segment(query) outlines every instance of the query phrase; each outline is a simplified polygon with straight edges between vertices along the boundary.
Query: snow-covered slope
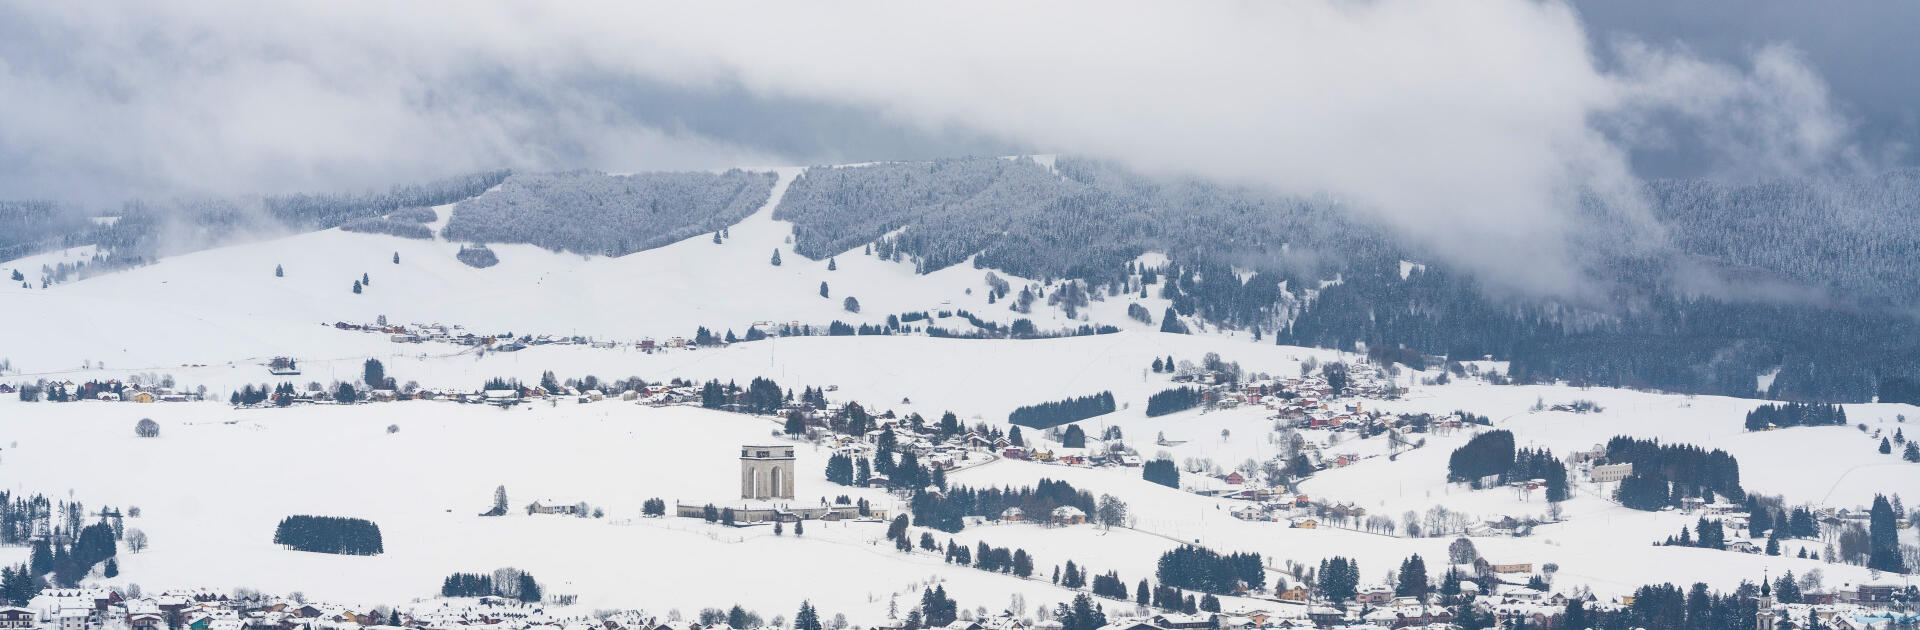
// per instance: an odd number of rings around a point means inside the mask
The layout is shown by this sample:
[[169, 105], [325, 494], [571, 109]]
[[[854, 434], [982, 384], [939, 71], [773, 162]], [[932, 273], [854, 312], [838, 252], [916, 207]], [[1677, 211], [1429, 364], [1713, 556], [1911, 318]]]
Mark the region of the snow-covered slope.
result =
[[[490, 245], [502, 262], [481, 270], [455, 261], [458, 243], [328, 230], [168, 257], [153, 265], [42, 289], [0, 288], [0, 354], [30, 374], [76, 367], [84, 359], [128, 368], [226, 362], [280, 354], [342, 356], [377, 353], [384, 341], [321, 330], [317, 324], [337, 321], [370, 322], [384, 314], [390, 321], [459, 324], [477, 332], [574, 335], [623, 340], [692, 335], [698, 326], [743, 332], [754, 322], [798, 322], [822, 327], [831, 321], [882, 322], [890, 313], [961, 308], [1000, 323], [1027, 316], [1043, 331], [1078, 324], [1041, 302], [1026, 316], [987, 302], [985, 272], [964, 264], [921, 276], [908, 264], [883, 261], [855, 250], [826, 261], [810, 261], [791, 250], [789, 224], [770, 215], [799, 169], [778, 169], [779, 179], [768, 205], [731, 228], [723, 245], [703, 236], [617, 258], [556, 253], [528, 245]], [[1128, 300], [1141, 301], [1157, 314], [1165, 301], [1121, 297], [1093, 304], [1089, 321], [1145, 327], [1124, 317]], [[862, 308], [858, 314], [842, 309], [844, 297], [856, 297]], [[350, 287], [365, 275], [371, 282], [356, 296]], [[828, 283], [829, 297], [820, 297], [820, 283]], [[1018, 287], [1025, 280], [1000, 274]], [[769, 264], [778, 250], [783, 264]]]

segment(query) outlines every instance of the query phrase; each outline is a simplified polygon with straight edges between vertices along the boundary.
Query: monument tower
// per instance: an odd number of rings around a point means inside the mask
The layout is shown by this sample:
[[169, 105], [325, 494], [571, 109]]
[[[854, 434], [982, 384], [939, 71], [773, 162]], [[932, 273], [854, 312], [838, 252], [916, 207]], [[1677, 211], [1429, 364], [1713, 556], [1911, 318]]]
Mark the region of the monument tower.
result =
[[795, 461], [793, 446], [778, 445], [770, 446], [747, 445], [742, 447], [741, 459], [741, 498], [751, 500], [778, 499], [792, 499], [794, 495], [794, 483]]

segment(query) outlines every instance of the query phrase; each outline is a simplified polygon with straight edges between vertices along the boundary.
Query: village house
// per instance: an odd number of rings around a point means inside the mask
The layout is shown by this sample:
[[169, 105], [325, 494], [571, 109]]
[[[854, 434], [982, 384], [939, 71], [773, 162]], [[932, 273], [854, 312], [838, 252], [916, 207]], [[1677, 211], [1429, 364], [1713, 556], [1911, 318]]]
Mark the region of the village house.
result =
[[1073, 525], [1084, 524], [1086, 521], [1086, 515], [1084, 511], [1072, 506], [1061, 506], [1054, 509], [1051, 516], [1051, 522], [1055, 525]]
[[1151, 620], [1154, 625], [1169, 630], [1197, 630], [1214, 628], [1217, 615], [1205, 613], [1191, 615], [1170, 613], [1152, 616]]
[[1589, 476], [1592, 481], [1602, 483], [1619, 482], [1632, 474], [1633, 466], [1630, 461], [1616, 464], [1596, 465], [1590, 470]]
[[1503, 573], [1509, 574], [1514, 573], [1533, 573], [1533, 563], [1516, 563], [1500, 564], [1492, 563], [1482, 558], [1475, 561], [1475, 566], [1477, 571], [1483, 574], [1490, 572], [1498, 574]]
[[1101, 627], [1099, 630], [1166, 630], [1148, 620], [1134, 619], [1126, 619], [1113, 622]]
[[548, 514], [577, 515], [579, 505], [575, 503], [569, 503], [551, 499], [541, 499], [530, 504], [528, 508], [529, 514]]
[[37, 623], [37, 615], [33, 610], [22, 607], [0, 607], [0, 628], [12, 629], [17, 628], [31, 628]]

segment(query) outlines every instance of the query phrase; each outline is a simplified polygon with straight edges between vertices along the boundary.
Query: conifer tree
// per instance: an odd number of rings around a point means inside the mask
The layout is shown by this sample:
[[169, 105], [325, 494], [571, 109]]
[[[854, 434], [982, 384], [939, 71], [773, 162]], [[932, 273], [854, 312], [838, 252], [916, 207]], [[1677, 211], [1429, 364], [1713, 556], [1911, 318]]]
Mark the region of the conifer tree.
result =
[[[275, 277], [284, 277], [284, 271], [282, 266], [277, 264], [275, 271]], [[17, 270], [14, 274], [18, 275]]]
[[1398, 573], [1398, 582], [1396, 586], [1396, 596], [1409, 596], [1424, 599], [1431, 589], [1424, 561], [1418, 554], [1414, 554], [1403, 562]]
[[804, 601], [794, 620], [793, 630], [822, 630], [822, 626], [816, 610], [811, 606], [810, 601]]
[[29, 567], [29, 576], [40, 576], [52, 571], [54, 567], [53, 551], [50, 544], [47, 540], [42, 539], [34, 542], [30, 556]]
[[1886, 496], [1877, 494], [1869, 513], [1869, 552], [1868, 567], [1891, 573], [1901, 573], [1905, 571], [1904, 562], [1899, 548], [1895, 514]]
[[355, 294], [362, 294], [362, 283], [359, 281], [355, 281], [352, 286], [352, 292]]
[[772, 266], [780, 266], [782, 262], [780, 254], [777, 248], [773, 250], [770, 262]]
[[819, 295], [824, 298], [830, 297], [828, 282], [822, 281], [819, 286]]
[[1165, 333], [1188, 334], [1189, 330], [1179, 318], [1178, 315], [1172, 307], [1168, 307], [1162, 317], [1162, 325], [1159, 331]]
[[837, 270], [837, 259], [830, 257], [829, 262], [828, 270], [833, 271]]

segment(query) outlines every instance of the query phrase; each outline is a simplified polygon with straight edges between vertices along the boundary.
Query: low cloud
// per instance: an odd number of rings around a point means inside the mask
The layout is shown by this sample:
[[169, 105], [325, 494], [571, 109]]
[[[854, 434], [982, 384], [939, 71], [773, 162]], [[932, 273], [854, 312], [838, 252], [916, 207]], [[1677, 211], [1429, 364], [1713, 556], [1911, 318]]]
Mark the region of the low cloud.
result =
[[[1563, 293], [1580, 284], [1583, 259], [1572, 243], [1596, 223], [1620, 247], [1645, 247], [1663, 238], [1639, 197], [1627, 155], [1641, 145], [1694, 142], [1731, 157], [1730, 172], [1775, 174], [1851, 160], [1848, 123], [1837, 114], [1818, 75], [1786, 45], [1761, 48], [1746, 65], [1704, 61], [1674, 46], [1592, 41], [1576, 11], [1557, 1], [1508, 0], [1309, 2], [824, 3], [730, 5], [670, 3], [301, 3], [269, 6], [235, 1], [179, 5], [1, 2], [0, 91], [0, 191], [27, 194], [106, 180], [132, 192], [339, 188], [486, 168], [701, 168], [819, 158], [883, 159], [895, 156], [768, 148], [750, 135], [641, 116], [616, 86], [638, 82], [691, 94], [738, 90], [765, 100], [873, 112], [874, 124], [837, 118], [805, 132], [827, 138], [871, 134], [875, 126], [934, 138], [958, 128], [1039, 151], [1097, 155], [1149, 172], [1199, 176], [1302, 194], [1331, 194], [1429, 252], [1512, 288]], [[1609, 202], [1598, 222], [1579, 208], [1583, 193]], [[1593, 60], [1600, 44], [1620, 53], [1608, 69]]]

